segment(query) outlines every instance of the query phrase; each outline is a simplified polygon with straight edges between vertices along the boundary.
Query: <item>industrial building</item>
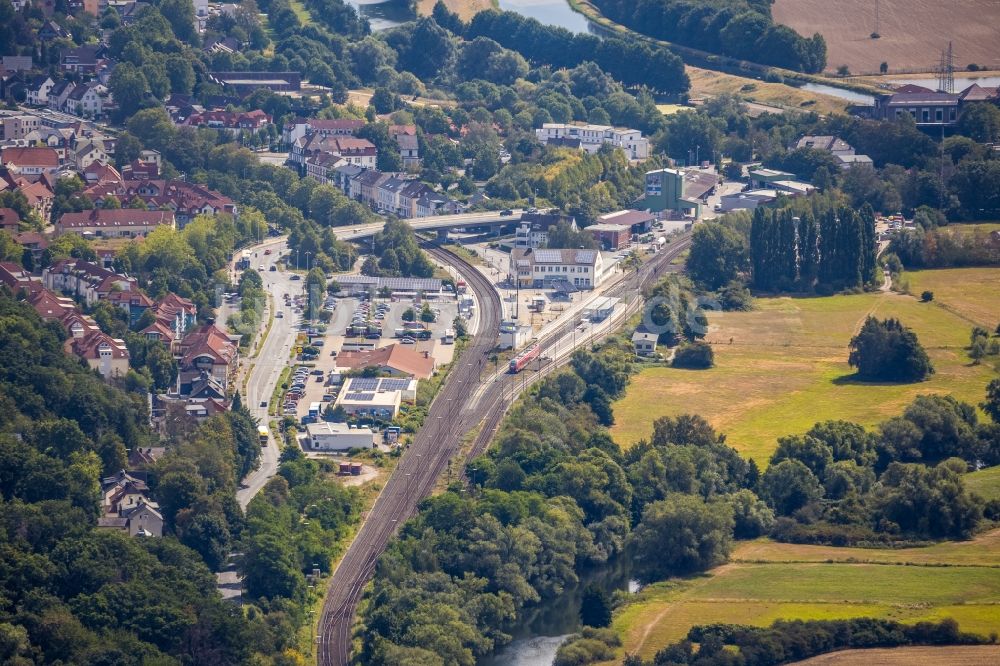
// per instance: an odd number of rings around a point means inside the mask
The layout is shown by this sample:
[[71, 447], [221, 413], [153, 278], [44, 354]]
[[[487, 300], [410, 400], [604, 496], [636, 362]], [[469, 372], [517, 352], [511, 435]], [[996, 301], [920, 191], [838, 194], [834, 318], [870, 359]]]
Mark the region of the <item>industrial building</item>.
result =
[[348, 415], [385, 419], [393, 419], [398, 415], [400, 406], [403, 401], [414, 401], [416, 396], [416, 380], [405, 378], [381, 378], [356, 377], [346, 380], [334, 404], [342, 407]]
[[713, 172], [694, 169], [677, 169], [666, 168], [647, 172], [645, 176], [645, 195], [637, 202], [636, 206], [658, 213], [670, 212], [678, 216], [701, 217], [701, 207], [708, 196], [714, 192], [719, 180], [718, 175]]
[[320, 422], [306, 425], [306, 440], [308, 448], [314, 451], [346, 451], [356, 448], [372, 448], [375, 443], [375, 432], [367, 427], [356, 427], [343, 423]]

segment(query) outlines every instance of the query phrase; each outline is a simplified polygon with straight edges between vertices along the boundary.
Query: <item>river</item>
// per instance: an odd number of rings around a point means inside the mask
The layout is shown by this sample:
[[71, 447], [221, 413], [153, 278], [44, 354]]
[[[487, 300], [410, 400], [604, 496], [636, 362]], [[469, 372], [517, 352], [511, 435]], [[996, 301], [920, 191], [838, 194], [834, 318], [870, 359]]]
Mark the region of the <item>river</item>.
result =
[[350, 5], [357, 9], [362, 17], [367, 18], [373, 31], [382, 31], [416, 19], [415, 14], [411, 11], [407, 0], [344, 0]]
[[579, 584], [567, 590], [561, 595], [532, 608], [526, 609], [518, 626], [505, 630], [513, 636], [512, 642], [500, 649], [496, 654], [478, 661], [477, 666], [552, 666], [557, 650], [569, 635], [580, 630], [579, 614], [583, 590], [590, 584], [596, 585], [610, 596], [617, 591], [637, 592], [641, 587], [630, 577], [630, 557], [618, 557], [612, 565], [583, 573]]

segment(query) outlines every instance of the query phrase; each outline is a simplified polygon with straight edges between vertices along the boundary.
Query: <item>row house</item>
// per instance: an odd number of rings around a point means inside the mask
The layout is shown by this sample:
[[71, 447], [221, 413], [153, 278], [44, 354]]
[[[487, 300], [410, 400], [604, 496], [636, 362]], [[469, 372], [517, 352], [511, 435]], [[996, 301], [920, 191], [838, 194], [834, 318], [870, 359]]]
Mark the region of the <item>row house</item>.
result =
[[223, 110], [215, 110], [192, 114], [181, 124], [198, 127], [207, 127], [212, 129], [227, 130], [233, 133], [241, 131], [256, 131], [266, 128], [271, 121], [271, 117], [262, 110], [255, 110], [247, 112], [235, 112]]
[[161, 341], [168, 345], [181, 338], [196, 325], [197, 317], [197, 306], [190, 300], [172, 293], [169, 293], [153, 305], [153, 311], [155, 318], [155, 323], [140, 332], [145, 337]]
[[[100, 183], [86, 189], [85, 193], [94, 200], [109, 196], [115, 196], [122, 202], [128, 202], [135, 198], [140, 199], [149, 207], [170, 213], [177, 227], [181, 229], [195, 217], [202, 214], [210, 215], [227, 214], [238, 218], [239, 210], [237, 204], [227, 196], [196, 183], [178, 180], [146, 179], [126, 179], [120, 182], [111, 181]], [[155, 167], [154, 163], [144, 162], [140, 164]], [[135, 175], [134, 169], [129, 169], [129, 175]]]
[[[43, 284], [47, 289], [74, 297], [89, 306], [93, 306], [100, 300], [107, 299], [113, 291], [130, 292], [140, 292], [136, 279], [115, 272], [93, 263], [72, 258], [59, 261], [43, 270], [42, 275]], [[120, 304], [128, 301], [115, 301]]]
[[92, 238], [131, 238], [142, 237], [161, 227], [176, 228], [174, 213], [168, 210], [116, 209], [96, 208], [91, 210], [63, 214], [55, 224], [55, 232], [56, 236], [71, 232]]
[[93, 319], [79, 312], [74, 301], [70, 298], [58, 296], [47, 288], [41, 288], [28, 296], [28, 302], [43, 320], [59, 322], [68, 333], [68, 337], [64, 344], [64, 351], [85, 361], [91, 369], [95, 370], [105, 379], [119, 379], [124, 377], [129, 369], [130, 354], [124, 341], [110, 336], [101, 331], [99, 327]]

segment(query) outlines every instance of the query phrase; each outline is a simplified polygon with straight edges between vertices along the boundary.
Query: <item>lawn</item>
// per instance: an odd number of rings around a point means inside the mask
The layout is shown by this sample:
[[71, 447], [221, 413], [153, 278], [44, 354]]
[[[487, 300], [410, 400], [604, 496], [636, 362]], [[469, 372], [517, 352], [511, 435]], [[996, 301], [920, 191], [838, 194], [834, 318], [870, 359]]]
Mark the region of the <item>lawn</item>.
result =
[[[956, 269], [929, 270], [906, 272], [911, 292], [917, 296], [925, 290], [933, 291], [935, 296], [934, 302], [969, 322], [969, 326], [978, 324], [993, 332], [1000, 323], [1000, 268], [964, 268]], [[977, 225], [975, 226], [996, 227], [1000, 231], [1000, 225]]]
[[885, 550], [780, 544], [763, 539], [739, 544], [732, 557], [732, 562], [701, 576], [651, 585], [615, 612], [613, 625], [623, 639], [625, 652], [635, 652], [648, 659], [666, 645], [684, 637], [693, 625], [724, 622], [766, 626], [779, 619], [834, 619], [867, 616], [910, 622], [954, 617], [964, 630], [988, 634], [1000, 627], [1000, 530], [994, 530], [968, 542], [948, 542], [924, 548]]
[[[829, 419], [845, 419], [871, 427], [898, 413], [917, 395], [928, 393], [949, 394], [974, 405], [982, 400], [986, 384], [996, 375], [990, 364], [972, 366], [965, 350], [972, 324], [967, 313], [979, 308], [1000, 313], [1000, 290], [985, 287], [996, 269], [972, 269], [970, 275], [983, 282], [985, 288], [948, 293], [947, 284], [961, 284], [962, 276], [951, 276], [952, 271], [933, 271], [920, 279], [936, 292], [935, 302], [926, 304], [911, 296], [884, 292], [822, 298], [760, 298], [752, 312], [711, 314], [707, 341], [714, 344], [716, 367], [701, 372], [654, 366], [634, 376], [625, 397], [614, 404], [616, 421], [611, 433], [619, 445], [626, 448], [649, 435], [656, 417], [686, 413], [700, 414], [727, 436], [728, 444], [765, 466], [779, 436], [805, 432], [816, 422]], [[869, 313], [881, 318], [896, 317], [915, 330], [935, 365], [936, 373], [924, 383], [883, 385], [855, 382], [847, 362], [849, 340]]]
[[966, 486], [969, 491], [977, 493], [985, 499], [989, 500], [1000, 499], [1000, 466], [995, 466], [967, 474], [964, 478]]

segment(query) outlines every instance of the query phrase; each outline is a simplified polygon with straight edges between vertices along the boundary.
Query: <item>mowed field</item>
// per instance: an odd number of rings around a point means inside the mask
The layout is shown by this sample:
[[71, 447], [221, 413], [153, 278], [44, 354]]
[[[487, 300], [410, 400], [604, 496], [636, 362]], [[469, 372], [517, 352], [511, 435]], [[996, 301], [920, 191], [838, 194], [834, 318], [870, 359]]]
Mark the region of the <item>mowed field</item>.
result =
[[993, 65], [1000, 62], [1000, 4], [994, 0], [879, 0], [880, 39], [870, 39], [874, 27], [876, 3], [868, 0], [777, 0], [771, 8], [774, 20], [808, 36], [818, 32], [824, 36], [828, 48], [827, 69], [833, 71], [845, 63], [853, 73], [877, 73], [881, 62], [887, 62], [890, 69], [919, 69], [933, 71], [949, 41], [953, 42], [956, 67], [963, 70], [968, 64]]
[[795, 666], [929, 666], [933, 665], [964, 666], [993, 666], [1000, 663], [1000, 646], [988, 645], [984, 646], [959, 646], [941, 647], [919, 646], [887, 649], [848, 650], [822, 655], [803, 661], [795, 662]]
[[739, 544], [729, 563], [691, 580], [661, 582], [640, 592], [633, 601], [615, 613], [613, 625], [624, 641], [623, 652], [635, 652], [648, 659], [665, 646], [683, 638], [693, 625], [725, 622], [766, 626], [779, 619], [842, 619], [854, 617], [879, 617], [908, 623], [954, 617], [963, 630], [986, 634], [1000, 630], [1000, 530], [995, 530], [968, 542], [950, 542], [924, 548], [885, 550], [782, 544], [763, 539]]
[[[918, 394], [949, 394], [974, 405], [982, 401], [986, 384], [997, 375], [990, 364], [972, 365], [965, 349], [974, 322], [994, 328], [992, 320], [1000, 311], [1000, 268], [980, 268], [930, 271], [910, 274], [911, 282], [935, 292], [935, 300], [927, 305], [912, 296], [886, 292], [819, 298], [756, 298], [754, 311], [742, 313], [711, 313], [707, 340], [714, 345], [716, 367], [700, 371], [653, 367], [634, 376], [624, 398], [614, 403], [615, 423], [611, 431], [617, 444], [626, 448], [649, 436], [656, 417], [686, 413], [703, 415], [740, 452], [765, 467], [779, 436], [803, 433], [819, 420], [845, 419], [871, 427], [901, 412]], [[873, 384], [856, 382], [847, 363], [849, 341], [869, 313], [880, 318], [895, 317], [915, 330], [935, 365], [936, 373], [927, 381], [911, 384]]]

